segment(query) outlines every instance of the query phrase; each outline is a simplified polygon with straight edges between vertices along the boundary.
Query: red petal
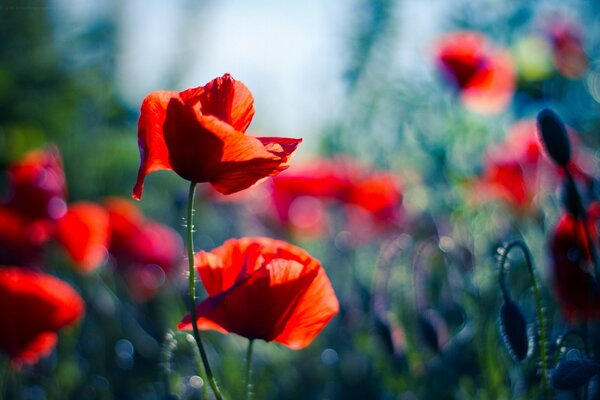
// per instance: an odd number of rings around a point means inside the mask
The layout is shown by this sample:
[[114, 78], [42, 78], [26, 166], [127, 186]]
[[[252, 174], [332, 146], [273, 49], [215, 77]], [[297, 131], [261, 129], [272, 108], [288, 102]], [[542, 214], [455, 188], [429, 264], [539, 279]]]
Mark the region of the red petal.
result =
[[64, 247], [74, 264], [80, 272], [87, 273], [100, 266], [105, 258], [110, 237], [109, 217], [107, 211], [99, 205], [88, 202], [80, 202], [70, 206], [68, 212], [63, 218], [59, 220], [57, 228], [57, 239]]
[[296, 307], [293, 313], [289, 319], [283, 332], [273, 340], [294, 349], [300, 349], [309, 345], [323, 328], [339, 311], [339, 304], [332, 287], [323, 269], [320, 269], [318, 274]]
[[171, 100], [179, 97], [178, 92], [164, 91], [158, 91], [152, 93], [145, 98], [142, 104], [140, 118], [138, 124], [138, 143], [141, 162], [138, 173], [137, 181], [133, 191], [133, 197], [139, 200], [142, 196], [145, 175], [158, 170], [167, 169], [172, 169], [169, 158], [169, 153], [165, 141], [163, 130], [163, 126], [165, 122], [168, 104]]
[[50, 275], [13, 267], [0, 267], [0, 327], [0, 348], [7, 352], [15, 364], [26, 363], [32, 363], [49, 352], [54, 343], [54, 334], [61, 328], [72, 324], [82, 316], [84, 311], [84, 303], [80, 296], [66, 283]]
[[202, 115], [213, 116], [230, 125], [236, 130], [245, 132], [254, 116], [253, 97], [249, 90], [243, 83], [232, 78], [230, 74], [226, 74], [221, 77], [214, 79], [203, 87], [187, 90], [181, 93], [181, 97], [186, 104], [193, 104], [200, 101]]
[[[210, 321], [228, 331], [250, 338], [258, 338], [268, 341], [272, 340], [283, 331], [298, 302], [318, 273], [317, 269], [303, 271], [303, 266], [296, 261], [276, 259], [240, 283], [214, 297], [210, 297], [197, 306], [196, 312], [202, 325], [203, 320]], [[190, 329], [189, 317], [179, 325], [179, 329]]]

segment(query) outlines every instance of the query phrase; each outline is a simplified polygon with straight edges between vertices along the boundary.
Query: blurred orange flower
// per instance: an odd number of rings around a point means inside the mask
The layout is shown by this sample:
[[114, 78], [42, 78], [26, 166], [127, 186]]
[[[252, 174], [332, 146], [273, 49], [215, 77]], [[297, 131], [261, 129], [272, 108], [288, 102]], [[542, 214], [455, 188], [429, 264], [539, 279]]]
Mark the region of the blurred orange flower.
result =
[[459, 31], [450, 33], [438, 40], [435, 49], [435, 58], [438, 67], [446, 79], [455, 86], [459, 93], [461, 101], [471, 110], [485, 114], [492, 114], [503, 111], [511, 100], [516, 86], [516, 72], [510, 55], [507, 51], [492, 48], [482, 34], [472, 31]]
[[7, 353], [11, 359], [13, 367], [18, 368], [24, 364], [34, 364], [40, 358], [49, 355], [57, 342], [57, 332], [62, 328], [73, 324], [83, 316], [84, 310], [84, 302], [74, 289], [66, 283], [50, 275], [14, 267], [0, 267], [0, 334], [0, 348]]
[[[339, 310], [338, 300], [321, 264], [302, 249], [282, 241], [266, 238], [229, 239], [221, 246], [210, 252], [201, 251], [195, 255], [195, 264], [209, 297], [196, 306], [198, 328], [204, 330], [213, 329], [225, 333], [234, 333], [252, 339], [260, 339], [277, 342], [293, 349], [300, 349], [308, 346], [329, 321]], [[191, 317], [187, 314], [179, 325], [179, 329], [191, 329]]]
[[253, 97], [244, 84], [226, 74], [201, 87], [189, 89], [181, 92], [167, 91], [153, 92], [144, 99], [138, 126], [138, 140], [141, 161], [136, 184], [133, 191], [133, 198], [141, 199], [145, 175], [158, 170], [172, 170], [185, 179], [194, 182], [209, 182], [222, 194], [231, 194], [247, 188], [287, 168], [291, 157], [302, 139], [267, 137], [258, 138], [244, 134], [254, 116]]

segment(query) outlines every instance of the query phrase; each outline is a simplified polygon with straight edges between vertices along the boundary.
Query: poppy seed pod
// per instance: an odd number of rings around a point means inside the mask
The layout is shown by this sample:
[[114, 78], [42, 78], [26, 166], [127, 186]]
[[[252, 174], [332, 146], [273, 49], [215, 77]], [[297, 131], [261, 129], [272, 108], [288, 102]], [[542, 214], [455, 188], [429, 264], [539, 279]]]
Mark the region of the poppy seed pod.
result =
[[501, 335], [512, 357], [517, 360], [520, 361], [524, 360], [527, 356], [529, 348], [529, 343], [528, 339], [525, 319], [522, 313], [516, 304], [512, 300], [508, 300], [501, 306], [500, 315], [500, 323]]
[[537, 119], [538, 129], [544, 146], [552, 160], [559, 165], [564, 166], [570, 161], [571, 155], [571, 148], [565, 125], [559, 116], [552, 110], [545, 108], [537, 114]]

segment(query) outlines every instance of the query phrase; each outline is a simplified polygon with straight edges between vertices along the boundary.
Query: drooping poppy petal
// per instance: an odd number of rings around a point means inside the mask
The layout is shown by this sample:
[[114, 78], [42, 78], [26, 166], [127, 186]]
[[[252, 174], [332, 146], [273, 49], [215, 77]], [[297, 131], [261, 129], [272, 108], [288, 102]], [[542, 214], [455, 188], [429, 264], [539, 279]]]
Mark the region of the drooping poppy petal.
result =
[[59, 279], [47, 274], [37, 273], [24, 269], [13, 267], [0, 267], [0, 327], [0, 349], [6, 352], [11, 359], [13, 366], [17, 368], [24, 364], [33, 364], [41, 357], [48, 355], [56, 343], [58, 330], [72, 324], [82, 317], [84, 310], [84, 304], [82, 299], [72, 287]]
[[268, 138], [255, 138], [244, 134], [254, 114], [253, 99], [247, 88], [240, 82], [226, 74], [202, 87], [176, 92], [161, 91], [152, 93], [143, 100], [138, 129], [138, 140], [141, 163], [133, 193], [134, 198], [141, 199], [145, 175], [157, 170], [170, 168], [186, 180], [212, 183], [220, 193], [229, 194], [248, 188], [269, 176], [275, 175], [289, 166], [289, 160], [302, 139]]
[[58, 149], [54, 147], [38, 150], [33, 150], [20, 159], [10, 165], [8, 172], [10, 191], [7, 203], [16, 210], [30, 220], [39, 219], [59, 219], [66, 211], [66, 184], [61, 157]]
[[[197, 270], [210, 296], [196, 307], [198, 328], [234, 333], [250, 338], [258, 338], [268, 341], [276, 341], [294, 349], [307, 347], [339, 309], [339, 304], [327, 277], [319, 262], [303, 250], [284, 242], [266, 238], [229, 239], [223, 245], [209, 253], [201, 252], [195, 258]], [[191, 318], [187, 314], [179, 325], [179, 329], [191, 329]]]
[[89, 202], [81, 202], [70, 205], [66, 215], [59, 220], [57, 224], [57, 240], [63, 246], [73, 263], [80, 272], [84, 273], [88, 273], [100, 266], [105, 259], [110, 239], [110, 229], [108, 212], [104, 208], [97, 204]]

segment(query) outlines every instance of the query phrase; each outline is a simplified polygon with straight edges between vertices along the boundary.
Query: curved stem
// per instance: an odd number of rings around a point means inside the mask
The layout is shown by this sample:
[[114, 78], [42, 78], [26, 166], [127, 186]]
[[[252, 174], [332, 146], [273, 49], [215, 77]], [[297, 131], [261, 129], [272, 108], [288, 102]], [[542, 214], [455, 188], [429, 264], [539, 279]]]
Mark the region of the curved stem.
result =
[[195, 307], [195, 283], [194, 260], [193, 237], [193, 207], [196, 183], [191, 181], [189, 190], [187, 216], [187, 249], [189, 272], [189, 288], [190, 310], [194, 338], [196, 342], [204, 367], [208, 381], [214, 393], [217, 400], [223, 399], [209, 364], [209, 361], [201, 339], [197, 325], [197, 319]]
[[520, 240], [514, 240], [506, 245], [500, 259], [499, 265], [500, 269], [500, 275], [499, 277], [501, 289], [506, 301], [508, 298], [508, 293], [504, 279], [504, 271], [508, 255], [513, 248], [517, 247], [521, 249], [524, 255], [531, 281], [532, 290], [535, 304], [540, 336], [540, 353], [542, 373], [542, 391], [546, 393], [549, 388], [548, 381], [547, 336], [542, 304], [536, 277], [534, 271], [532, 257], [530, 250], [524, 242]]
[[246, 384], [245, 393], [245, 400], [250, 400], [252, 396], [251, 395], [252, 391], [251, 376], [252, 371], [251, 368], [251, 362], [253, 350], [254, 339], [249, 339], [249, 341], [246, 356], [246, 369], [245, 380]]

